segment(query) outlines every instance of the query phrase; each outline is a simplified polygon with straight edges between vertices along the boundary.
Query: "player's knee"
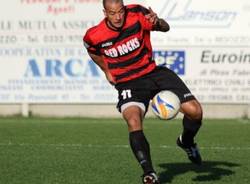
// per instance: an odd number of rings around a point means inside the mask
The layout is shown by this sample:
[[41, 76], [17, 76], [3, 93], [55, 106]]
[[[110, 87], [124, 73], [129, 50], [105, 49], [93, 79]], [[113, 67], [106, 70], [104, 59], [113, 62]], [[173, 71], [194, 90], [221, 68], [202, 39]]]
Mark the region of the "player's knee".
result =
[[126, 121], [128, 125], [128, 128], [130, 132], [133, 131], [142, 130], [142, 111], [139, 107], [135, 106], [133, 106], [126, 108], [123, 112], [123, 117]]
[[140, 116], [140, 114], [133, 111], [129, 112], [131, 113], [124, 113], [123, 116], [127, 123], [129, 130], [130, 131], [134, 131], [143, 129], [142, 128], [142, 124]]
[[184, 103], [183, 110], [185, 115], [189, 117], [188, 118], [192, 119], [193, 120], [202, 120], [203, 114], [202, 108], [200, 104], [198, 103], [200, 102], [194, 101], [190, 102], [189, 102], [185, 104]]
[[203, 113], [202, 110], [201, 106], [197, 104], [193, 105], [191, 105], [190, 108], [189, 113], [189, 117], [194, 120], [202, 120]]
[[132, 116], [127, 119], [126, 120], [128, 125], [129, 131], [134, 131], [141, 130], [142, 128], [142, 124], [139, 116]]

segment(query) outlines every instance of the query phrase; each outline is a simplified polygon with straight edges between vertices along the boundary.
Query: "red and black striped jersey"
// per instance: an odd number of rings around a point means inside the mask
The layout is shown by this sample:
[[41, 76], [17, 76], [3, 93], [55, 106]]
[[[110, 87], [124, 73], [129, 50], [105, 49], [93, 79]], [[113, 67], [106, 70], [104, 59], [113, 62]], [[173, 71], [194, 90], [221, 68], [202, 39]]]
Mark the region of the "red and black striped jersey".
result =
[[102, 56], [103, 60], [107, 66], [111, 74], [117, 83], [128, 81], [139, 77], [144, 75], [152, 71], [156, 67], [155, 63], [152, 58], [152, 48], [150, 40], [150, 31], [154, 29], [153, 24], [148, 21], [144, 16], [150, 12], [142, 6], [138, 5], [125, 5], [126, 12], [124, 26], [120, 30], [115, 30], [107, 26], [107, 19], [103, 19], [98, 25], [91, 28], [87, 31], [83, 39], [85, 47], [87, 48], [88, 52], [92, 53], [96, 55]]

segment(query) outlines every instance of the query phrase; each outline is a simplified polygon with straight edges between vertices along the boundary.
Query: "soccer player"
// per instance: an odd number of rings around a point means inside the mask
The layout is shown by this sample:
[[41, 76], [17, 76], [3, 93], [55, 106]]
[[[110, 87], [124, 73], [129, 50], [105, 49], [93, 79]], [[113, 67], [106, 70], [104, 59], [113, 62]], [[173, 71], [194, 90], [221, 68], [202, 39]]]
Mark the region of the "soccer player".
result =
[[158, 17], [157, 15], [151, 8], [147, 9], [140, 5], [124, 5], [123, 0], [103, 0], [104, 13], [105, 17], [98, 25], [91, 28], [87, 31], [83, 38], [84, 44], [90, 56], [93, 60], [102, 70], [105, 74], [108, 81], [117, 88], [119, 100], [117, 106], [128, 126], [130, 146], [135, 156], [142, 168], [144, 173], [142, 177], [143, 184], [159, 184], [160, 182], [154, 169], [150, 154], [150, 146], [143, 132], [143, 120], [148, 108], [149, 102], [155, 94], [162, 90], [171, 90], [178, 96], [181, 102], [181, 111], [184, 115], [183, 122], [183, 132], [177, 139], [177, 145], [186, 151], [188, 157], [194, 164], [201, 164], [201, 159], [200, 154], [194, 141], [194, 138], [200, 128], [202, 120], [202, 109], [200, 104], [180, 78], [173, 72], [165, 67], [157, 67], [152, 56], [152, 49], [150, 39], [150, 31], [157, 31], [166, 32], [170, 29], [168, 23], [164, 20]]

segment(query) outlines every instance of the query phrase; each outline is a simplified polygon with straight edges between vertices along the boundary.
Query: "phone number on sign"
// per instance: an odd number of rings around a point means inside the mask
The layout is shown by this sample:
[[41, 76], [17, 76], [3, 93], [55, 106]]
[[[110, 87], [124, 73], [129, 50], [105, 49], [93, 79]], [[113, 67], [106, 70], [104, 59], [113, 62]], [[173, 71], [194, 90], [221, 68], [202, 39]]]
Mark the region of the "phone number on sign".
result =
[[18, 42], [18, 39], [16, 35], [0, 35], [0, 44], [14, 44]]

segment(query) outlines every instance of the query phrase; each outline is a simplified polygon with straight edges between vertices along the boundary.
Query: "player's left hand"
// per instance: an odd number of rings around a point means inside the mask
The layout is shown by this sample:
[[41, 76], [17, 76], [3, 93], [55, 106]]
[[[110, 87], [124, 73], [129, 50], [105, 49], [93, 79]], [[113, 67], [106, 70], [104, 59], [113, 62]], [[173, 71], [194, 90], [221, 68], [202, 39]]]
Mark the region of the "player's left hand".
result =
[[154, 24], [152, 25], [155, 25], [159, 19], [157, 15], [151, 8], [150, 6], [149, 8], [149, 14], [145, 15], [146, 18], [152, 23]]

